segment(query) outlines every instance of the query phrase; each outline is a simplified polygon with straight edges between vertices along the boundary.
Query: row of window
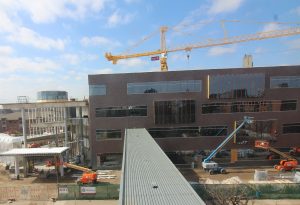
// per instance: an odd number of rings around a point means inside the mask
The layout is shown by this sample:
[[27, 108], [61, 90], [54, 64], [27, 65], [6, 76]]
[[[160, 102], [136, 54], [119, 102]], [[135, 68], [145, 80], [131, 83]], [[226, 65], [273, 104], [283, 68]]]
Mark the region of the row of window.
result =
[[242, 74], [236, 75], [232, 74], [224, 75], [209, 76], [209, 99], [215, 99], [238, 98], [245, 98], [260, 97], [263, 95], [265, 87], [265, 74]]
[[280, 101], [276, 100], [271, 100], [267, 101], [242, 101], [234, 102], [218, 103], [202, 104], [202, 114], [215, 113], [226, 113], [245, 112], [268, 112], [296, 110], [297, 106], [297, 100], [284, 100]]
[[[267, 112], [286, 111], [297, 110], [297, 100], [269, 100], [267, 101], [242, 101], [230, 102], [218, 103], [202, 104], [202, 114], [219, 113], [225, 113], [248, 112]], [[155, 124], [178, 124], [193, 123], [195, 122], [196, 104], [195, 100], [179, 100], [175, 101], [154, 101], [155, 113]], [[147, 106], [143, 105], [144, 106], [125, 106], [97, 108], [95, 110], [95, 117], [119, 117], [142, 116], [147, 116]]]
[[[265, 74], [258, 73], [256, 74], [232, 74], [209, 76], [209, 98], [212, 99], [240, 98], [245, 98], [260, 97], [263, 95], [265, 88]], [[127, 95], [135, 94], [156, 93], [169, 93], [192, 92], [202, 92], [202, 80], [182, 80], [180, 81], [163, 81], [151, 82], [129, 83], [127, 85]], [[270, 88], [300, 88], [300, 76], [276, 76], [270, 78]], [[106, 85], [100, 84], [98, 85], [89, 85], [89, 92], [90, 96], [97, 96], [106, 95]]]
[[271, 77], [270, 84], [270, 88], [300, 88], [300, 76], [278, 76], [274, 77]]
[[181, 81], [169, 81], [151, 82], [131, 83], [127, 83], [127, 93], [130, 94], [135, 94], [154, 93], [169, 93], [190, 92], [201, 92], [201, 88], [202, 82], [201, 80], [183, 80]]
[[179, 124], [194, 123], [195, 121], [195, 100], [179, 100], [175, 101], [156, 101], [155, 104], [155, 124]]
[[121, 117], [140, 116], [147, 116], [147, 106], [125, 106], [121, 107], [115, 107], [97, 108], [95, 109], [95, 113], [96, 117]]
[[[227, 130], [227, 126], [205, 126], [203, 127], [188, 127], [166, 128], [149, 128], [148, 131], [153, 138], [168, 138], [188, 137], [211, 136], [226, 136], [228, 132]], [[262, 139], [266, 139], [270, 140], [276, 137], [276, 133], [273, 133], [274, 125], [274, 121], [267, 122], [261, 121], [252, 128], [254, 129], [248, 128], [244, 129], [239, 132], [237, 139], [238, 141], [247, 139], [247, 137], [253, 138], [254, 137]], [[121, 129], [96, 129], [96, 141], [107, 139], [121, 139]], [[300, 123], [293, 123], [291, 124], [283, 124], [282, 134], [296, 133], [300, 133]]]

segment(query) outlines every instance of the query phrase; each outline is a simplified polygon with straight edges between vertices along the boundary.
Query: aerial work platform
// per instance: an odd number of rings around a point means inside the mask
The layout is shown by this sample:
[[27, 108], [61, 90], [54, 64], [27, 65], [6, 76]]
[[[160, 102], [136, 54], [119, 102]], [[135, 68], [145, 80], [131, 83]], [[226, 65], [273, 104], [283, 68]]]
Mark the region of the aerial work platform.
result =
[[121, 182], [120, 186], [119, 205], [146, 205], [150, 204], [163, 205], [169, 204], [176, 205], [180, 205], [184, 204], [189, 205], [198, 205], [205, 204], [203, 200], [198, 195], [182, 175], [147, 131], [144, 129], [126, 129], [125, 133]]

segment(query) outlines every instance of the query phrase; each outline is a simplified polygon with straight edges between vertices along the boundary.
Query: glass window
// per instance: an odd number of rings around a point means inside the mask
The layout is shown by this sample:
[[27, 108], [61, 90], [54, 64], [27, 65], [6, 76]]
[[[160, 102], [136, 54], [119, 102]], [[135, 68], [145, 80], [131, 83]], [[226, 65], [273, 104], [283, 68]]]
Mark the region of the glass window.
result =
[[227, 126], [208, 126], [204, 127], [199, 127], [200, 136], [226, 136], [227, 134]]
[[210, 76], [210, 90], [209, 99], [216, 99], [237, 98], [241, 98], [262, 97], [265, 87], [265, 74], [229, 74], [227, 75], [220, 75]]
[[155, 124], [177, 124], [194, 123], [195, 121], [195, 101], [193, 100], [179, 100], [177, 101], [156, 101], [155, 104]]
[[272, 77], [271, 76], [270, 83], [270, 88], [300, 88], [300, 76], [276, 76]]
[[97, 141], [105, 139], [116, 139], [121, 138], [121, 130], [119, 129], [106, 129], [108, 130], [101, 129], [97, 129], [96, 132], [96, 139]]
[[97, 108], [95, 109], [96, 117], [121, 117], [140, 116], [147, 116], [147, 106], [124, 106], [122, 107], [115, 107]]
[[185, 80], [181, 81], [164, 81], [152, 82], [132, 83], [128, 83], [127, 86], [127, 93], [130, 94], [134, 94], [155, 93], [168, 93], [189, 92], [201, 92], [201, 85], [202, 81], [200, 80]]
[[297, 100], [282, 100], [284, 101], [276, 100], [272, 100], [268, 101], [241, 101], [222, 103], [218, 103], [202, 104], [202, 114], [215, 113], [225, 113], [244, 112], [266, 112], [279, 111], [283, 111], [296, 110], [297, 108]]
[[186, 137], [190, 137], [209, 136], [223, 136], [227, 135], [227, 127], [225, 126], [208, 126], [204, 127], [186, 127], [166, 128], [149, 128], [148, 131], [153, 138], [172, 138], [177, 137], [175, 138], [181, 137], [185, 138]]
[[[276, 120], [255, 120], [253, 123], [247, 124], [242, 127], [243, 128], [239, 130], [236, 135], [237, 135], [236, 140], [238, 144], [245, 144], [254, 140], [267, 140], [271, 142], [277, 140], [278, 134], [278, 121]], [[242, 120], [237, 122], [237, 127], [241, 124]]]
[[283, 124], [283, 132], [284, 134], [291, 133], [300, 133], [300, 123], [294, 123], [292, 124]]
[[101, 96], [106, 95], [106, 85], [89, 85], [89, 95], [92, 96]]

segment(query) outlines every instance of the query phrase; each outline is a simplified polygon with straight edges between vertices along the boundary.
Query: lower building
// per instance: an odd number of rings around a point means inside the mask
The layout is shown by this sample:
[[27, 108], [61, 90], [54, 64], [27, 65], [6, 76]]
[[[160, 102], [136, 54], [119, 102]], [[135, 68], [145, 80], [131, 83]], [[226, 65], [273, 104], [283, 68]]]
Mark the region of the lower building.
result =
[[146, 128], [164, 151], [169, 153], [182, 152], [199, 152], [214, 149], [242, 120], [244, 116], [253, 116], [256, 122], [243, 128], [232, 141], [225, 147], [232, 150], [231, 160], [236, 160], [237, 154], [236, 149], [253, 149], [255, 139], [262, 139], [270, 141], [274, 147], [288, 149], [296, 145], [300, 146], [300, 113], [299, 109], [300, 91], [300, 66], [279, 66], [277, 67], [266, 67], [223, 69], [136, 73], [89, 75], [89, 111], [91, 146], [93, 166], [101, 166], [105, 161], [107, 165], [117, 163], [122, 153], [124, 132], [126, 128]]

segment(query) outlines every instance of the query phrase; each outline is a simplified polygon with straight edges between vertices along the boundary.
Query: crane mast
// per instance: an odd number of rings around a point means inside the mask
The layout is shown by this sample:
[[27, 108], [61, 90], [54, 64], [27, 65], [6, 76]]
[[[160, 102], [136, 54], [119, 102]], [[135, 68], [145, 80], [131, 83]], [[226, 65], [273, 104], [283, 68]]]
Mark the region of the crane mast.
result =
[[125, 55], [113, 55], [109, 52], [105, 53], [105, 56], [108, 61], [112, 61], [113, 64], [116, 64], [118, 60], [125, 59], [141, 57], [156, 55], [161, 55], [160, 62], [161, 67], [161, 71], [168, 71], [167, 58], [167, 54], [171, 52], [184, 51], [191, 51], [192, 49], [212, 47], [215, 46], [220, 46], [238, 43], [252, 41], [282, 37], [296, 35], [300, 35], [300, 27], [293, 27], [286, 29], [275, 30], [250, 34], [227, 37], [227, 34], [224, 38], [218, 39], [210, 39], [206, 41], [177, 47], [173, 48], [167, 49], [166, 44], [165, 35], [168, 30], [168, 27], [164, 26], [160, 28], [161, 40], [161, 48], [157, 50], [131, 54]]

